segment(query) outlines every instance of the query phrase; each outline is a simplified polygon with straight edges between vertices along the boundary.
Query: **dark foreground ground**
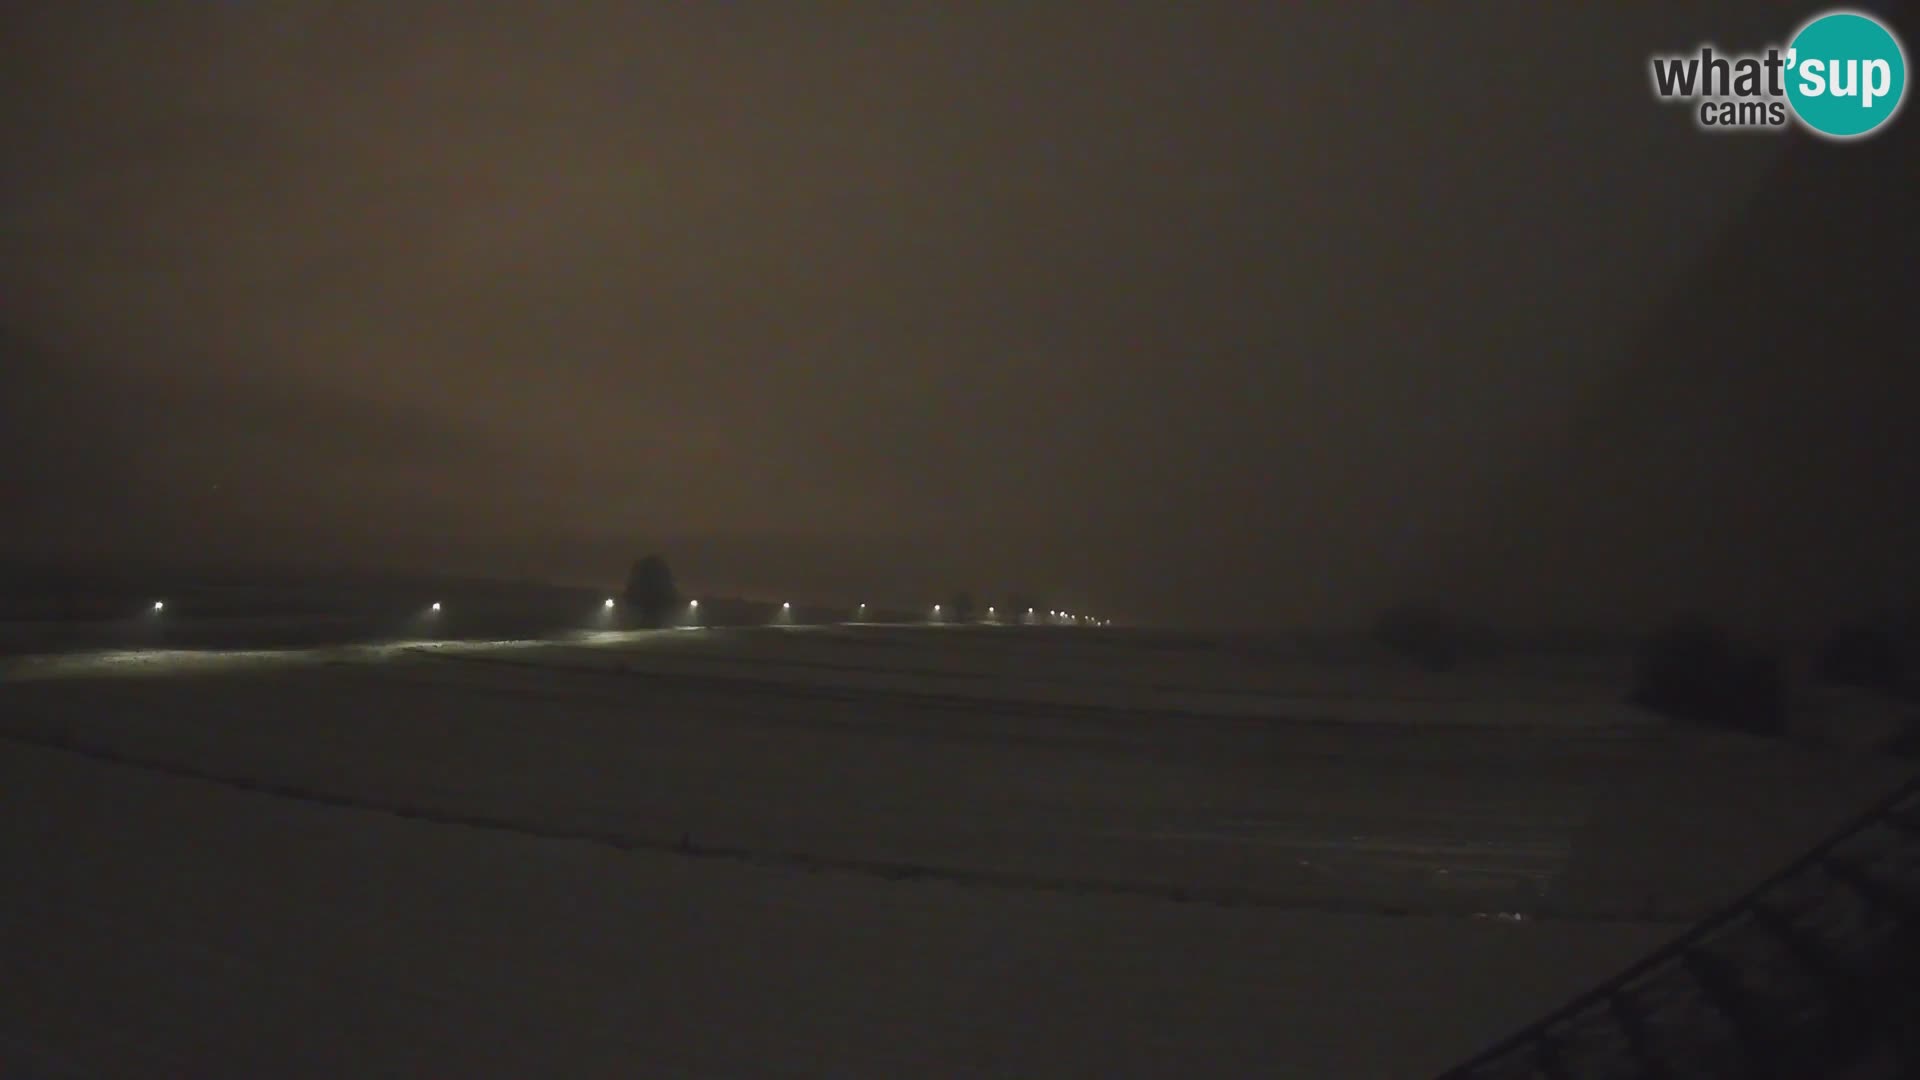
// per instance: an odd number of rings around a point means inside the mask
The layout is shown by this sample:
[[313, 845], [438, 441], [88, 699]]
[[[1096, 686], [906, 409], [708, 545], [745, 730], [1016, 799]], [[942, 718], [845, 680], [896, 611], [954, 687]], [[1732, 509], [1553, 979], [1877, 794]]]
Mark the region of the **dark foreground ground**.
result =
[[840, 628], [615, 635], [569, 644], [325, 649], [275, 655], [144, 652], [0, 667], [0, 1075], [198, 1076], [779, 1074], [1432, 1076], [1632, 961], [1797, 852], [1901, 775], [1898, 765], [1741, 739], [1671, 732], [1618, 705], [1609, 663], [1517, 666], [1438, 676], [1356, 664], [1280, 663], [1123, 635]]

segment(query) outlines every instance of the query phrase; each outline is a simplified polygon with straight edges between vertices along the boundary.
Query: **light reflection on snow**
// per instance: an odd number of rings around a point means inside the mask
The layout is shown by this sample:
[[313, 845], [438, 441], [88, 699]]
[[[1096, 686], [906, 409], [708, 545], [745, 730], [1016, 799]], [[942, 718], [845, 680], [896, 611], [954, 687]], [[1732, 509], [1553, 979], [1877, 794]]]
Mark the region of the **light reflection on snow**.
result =
[[10, 681], [41, 679], [177, 674], [322, 663], [339, 650], [201, 650], [129, 649], [13, 658], [0, 665], [0, 678]]
[[591, 632], [568, 638], [471, 640], [421, 639], [277, 649], [119, 649], [0, 658], [0, 680], [15, 682], [34, 680], [134, 676], [174, 676], [242, 670], [260, 670], [346, 663], [378, 663], [398, 659], [415, 652], [458, 654], [523, 649], [560, 645], [615, 646], [629, 644], [661, 631]]

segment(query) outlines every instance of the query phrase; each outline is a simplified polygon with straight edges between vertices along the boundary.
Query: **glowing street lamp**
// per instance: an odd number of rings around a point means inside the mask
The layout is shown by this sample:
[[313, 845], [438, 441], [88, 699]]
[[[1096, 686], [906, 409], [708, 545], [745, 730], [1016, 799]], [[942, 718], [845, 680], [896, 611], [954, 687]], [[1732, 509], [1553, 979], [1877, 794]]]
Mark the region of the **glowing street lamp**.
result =
[[612, 610], [616, 605], [616, 601], [612, 598], [607, 598], [603, 604], [604, 609]]
[[156, 613], [164, 611], [165, 605], [164, 601], [159, 601], [157, 600], [153, 602], [151, 610]]
[[442, 603], [435, 601], [430, 606], [430, 611], [435, 612], [440, 612], [442, 609]]

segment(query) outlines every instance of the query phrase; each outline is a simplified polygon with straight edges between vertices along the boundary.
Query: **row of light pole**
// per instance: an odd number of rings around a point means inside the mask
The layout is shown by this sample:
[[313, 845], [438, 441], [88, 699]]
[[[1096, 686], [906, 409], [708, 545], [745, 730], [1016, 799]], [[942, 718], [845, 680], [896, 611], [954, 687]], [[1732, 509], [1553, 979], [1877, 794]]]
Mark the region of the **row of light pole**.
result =
[[[1112, 622], [1086, 615], [1076, 615], [1064, 610], [1048, 610], [1042, 618], [1033, 607], [1028, 607], [1025, 614], [1025, 622], [1029, 624], [1041, 621], [1054, 625], [1109, 626]], [[941, 623], [946, 621], [943, 606], [937, 603], [932, 606], [928, 622]], [[776, 620], [791, 622], [793, 606], [791, 602], [782, 602]], [[689, 618], [697, 621], [700, 604], [697, 599], [688, 601], [687, 608]], [[855, 609], [855, 622], [864, 622], [869, 606], [862, 601]], [[444, 612], [443, 602], [432, 601], [425, 611], [430, 615], [438, 615]], [[603, 600], [602, 609], [610, 613], [618, 608], [618, 600], [612, 596]], [[165, 600], [154, 600], [149, 611], [156, 616], [166, 610]], [[986, 623], [998, 623], [997, 607], [989, 606], [986, 610]]]

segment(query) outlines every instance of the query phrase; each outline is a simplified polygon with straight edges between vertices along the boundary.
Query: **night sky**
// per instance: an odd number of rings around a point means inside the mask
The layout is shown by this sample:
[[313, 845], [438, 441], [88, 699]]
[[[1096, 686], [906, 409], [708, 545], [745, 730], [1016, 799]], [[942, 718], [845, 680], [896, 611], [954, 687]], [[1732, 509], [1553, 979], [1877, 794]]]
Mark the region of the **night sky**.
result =
[[[1781, 135], [1707, 136], [1648, 92], [1648, 53], [1780, 41], [1809, 11], [1790, 5], [1025, 4], [719, 5], [161, 0], [9, 6], [0, 23], [0, 310], [5, 542], [9, 554], [432, 566], [587, 582], [617, 578], [629, 557], [658, 548], [698, 587], [893, 600], [1024, 590], [1125, 619], [1249, 625], [1353, 621], [1392, 601], [1433, 599], [1522, 621], [1629, 620], [1680, 602], [1718, 603], [1768, 590], [1785, 559], [1830, 560], [1833, 539], [1884, 533], [1883, 502], [1823, 504], [1824, 532], [1744, 536], [1773, 554], [1694, 596], [1682, 584], [1728, 561], [1689, 524], [1722, 490], [1634, 502], [1583, 442], [1714, 413], [1713, 401], [1636, 411], [1677, 304], [1726, 271], [1760, 197], [1784, 206], [1850, 148]], [[1795, 588], [1756, 616], [1824, 619], [1892, 580], [1871, 575]], [[1597, 550], [1543, 492], [1635, 523], [1614, 549]], [[1794, 437], [1815, 446], [1877, 394], [1846, 394]], [[1779, 427], [1704, 432], [1740, 463]], [[1794, 482], [1818, 492], [1877, 454], [1871, 445]], [[1718, 307], [1729, 326], [1769, 317], [1738, 289]], [[1784, 409], [1801, 384], [1786, 377], [1755, 392]], [[1833, 377], [1858, 390], [1886, 373], [1858, 364]], [[1911, 245], [1887, 273], [1913, 273]]]

